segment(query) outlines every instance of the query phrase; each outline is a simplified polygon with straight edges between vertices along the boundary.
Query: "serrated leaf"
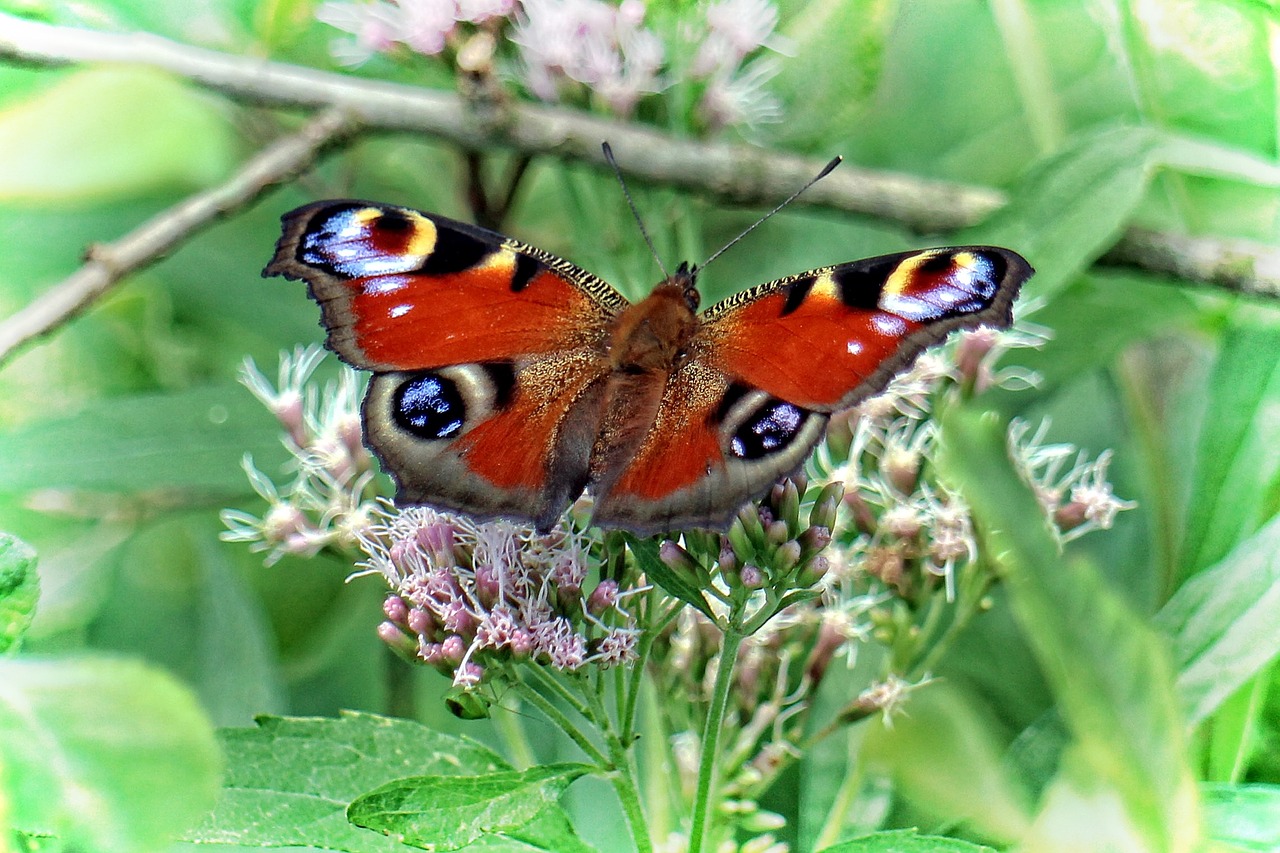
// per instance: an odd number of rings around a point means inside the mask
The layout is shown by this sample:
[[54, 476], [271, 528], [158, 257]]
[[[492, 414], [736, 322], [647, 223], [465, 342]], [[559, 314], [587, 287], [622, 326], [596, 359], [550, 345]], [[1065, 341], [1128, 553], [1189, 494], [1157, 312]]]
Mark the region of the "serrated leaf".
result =
[[74, 416], [33, 421], [0, 434], [0, 492], [17, 493], [46, 488], [69, 488], [112, 491], [134, 491], [170, 488], [241, 494], [249, 489], [239, 462], [246, 451], [253, 454], [261, 469], [270, 470], [285, 457], [272, 416], [240, 386], [229, 385], [178, 392], [101, 400], [88, 404]]
[[356, 825], [380, 831], [401, 839], [406, 843], [432, 850], [456, 850], [489, 833], [518, 829], [555, 804], [569, 783], [593, 771], [589, 764], [563, 763], [537, 766], [523, 771], [504, 771], [472, 776], [420, 775], [390, 782], [357, 798], [347, 810], [348, 819]]
[[0, 149], [7, 153], [0, 161], [0, 200], [82, 200], [138, 194], [174, 185], [198, 186], [217, 180], [229, 171], [235, 159], [235, 131], [212, 101], [168, 75], [146, 68], [104, 67], [77, 72], [0, 113]]
[[218, 756], [212, 728], [190, 692], [166, 673], [133, 661], [106, 658], [0, 659], [0, 764], [5, 770], [0, 798], [9, 797], [13, 825], [22, 831], [61, 836], [94, 851], [131, 853], [160, 849], [211, 806], [217, 788]]
[[970, 505], [984, 555], [996, 563], [1007, 586], [1012, 609], [1050, 684], [1090, 779], [1095, 801], [1104, 802], [1107, 787], [1117, 795], [1133, 825], [1152, 849], [1171, 851], [1190, 850], [1198, 834], [1196, 793], [1183, 751], [1183, 722], [1179, 717], [1171, 669], [1161, 639], [1107, 589], [1091, 566], [1066, 563], [1033, 493], [1014, 470], [1008, 454], [1003, 426], [998, 419], [953, 407], [943, 414], [938, 465], [946, 480]]
[[716, 618], [701, 590], [663, 562], [659, 555], [659, 544], [652, 539], [641, 539], [627, 534], [626, 539], [628, 547], [636, 557], [637, 564], [650, 580], [656, 583], [667, 593], [680, 600], [692, 605], [715, 622]]
[[1026, 296], [1046, 296], [1056, 293], [1112, 245], [1142, 200], [1159, 148], [1160, 136], [1146, 127], [1120, 126], [1081, 134], [1055, 154], [1035, 166], [1011, 192], [1010, 202], [986, 220], [953, 236], [955, 243], [990, 243], [1007, 246], [1023, 254], [1038, 271], [1025, 289]]
[[1204, 802], [1206, 835], [1213, 840], [1231, 845], [1235, 849], [1270, 853], [1280, 848], [1280, 786], [1264, 784], [1237, 785], [1217, 784], [1202, 784], [1201, 789]]
[[352, 853], [385, 853], [407, 849], [391, 838], [353, 826], [345, 817], [348, 805], [365, 791], [425, 770], [447, 779], [509, 770], [509, 766], [493, 751], [469, 739], [445, 735], [414, 722], [349, 711], [337, 719], [262, 717], [255, 728], [232, 728], [218, 731], [227, 760], [226, 778], [217, 805], [204, 822], [184, 836], [192, 842], [263, 847], [301, 846]]
[[1200, 722], [1280, 653], [1280, 567], [1280, 517], [1275, 518], [1216, 565], [1197, 574], [1177, 591], [1157, 615], [1157, 623], [1174, 638], [1173, 659], [1179, 673], [1176, 683], [1191, 724]]
[[915, 828], [874, 833], [824, 848], [819, 853], [994, 853], [994, 848], [957, 839], [931, 835], [921, 835]]
[[0, 655], [15, 649], [33, 619], [39, 592], [38, 577], [36, 573], [36, 555], [33, 549], [23, 541], [9, 534], [0, 533]]

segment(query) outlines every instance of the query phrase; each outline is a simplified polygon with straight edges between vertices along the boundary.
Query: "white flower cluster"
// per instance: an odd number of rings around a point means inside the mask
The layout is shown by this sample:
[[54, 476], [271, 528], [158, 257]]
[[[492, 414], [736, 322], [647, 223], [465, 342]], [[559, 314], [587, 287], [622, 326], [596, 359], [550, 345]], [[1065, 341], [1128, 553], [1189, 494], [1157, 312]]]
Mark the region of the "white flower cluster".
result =
[[291, 456], [292, 481], [283, 488], [258, 469], [248, 453], [241, 461], [254, 491], [269, 504], [261, 518], [240, 510], [226, 509], [220, 515], [228, 529], [220, 537], [225, 541], [249, 543], [252, 550], [268, 552], [266, 564], [273, 564], [286, 554], [313, 556], [325, 547], [355, 549], [375, 510], [372, 459], [362, 443], [356, 374], [344, 367], [337, 380], [326, 384], [319, 392], [309, 379], [324, 356], [323, 348], [316, 345], [281, 354], [278, 379], [274, 387], [249, 359], [241, 369], [241, 381], [275, 416], [285, 431], [284, 443]]

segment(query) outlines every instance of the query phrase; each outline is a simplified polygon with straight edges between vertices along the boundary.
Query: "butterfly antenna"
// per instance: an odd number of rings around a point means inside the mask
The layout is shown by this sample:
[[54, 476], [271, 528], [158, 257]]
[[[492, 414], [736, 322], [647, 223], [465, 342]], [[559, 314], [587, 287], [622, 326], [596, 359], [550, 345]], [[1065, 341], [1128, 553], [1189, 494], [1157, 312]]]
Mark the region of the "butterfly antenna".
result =
[[813, 185], [834, 170], [842, 161], [843, 157], [837, 156], [830, 161], [818, 174], [778, 205], [713, 254], [701, 265], [700, 269], [705, 269], [709, 264], [771, 217], [789, 204]]
[[638, 211], [621, 170], [615, 158], [609, 143], [605, 140], [602, 144], [602, 149], [606, 160], [613, 169], [623, 191], [624, 195], [643, 237], [658, 265], [665, 279], [670, 277], [658, 253]]

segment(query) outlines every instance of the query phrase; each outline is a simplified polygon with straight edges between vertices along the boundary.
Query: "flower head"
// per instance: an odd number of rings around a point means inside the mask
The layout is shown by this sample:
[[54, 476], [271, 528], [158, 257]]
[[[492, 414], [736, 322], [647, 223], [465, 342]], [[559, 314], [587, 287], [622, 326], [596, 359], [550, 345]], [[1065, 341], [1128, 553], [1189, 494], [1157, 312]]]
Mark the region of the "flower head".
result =
[[633, 591], [620, 591], [615, 581], [602, 581], [595, 592], [584, 598], [586, 543], [582, 534], [564, 525], [547, 535], [507, 521], [480, 523], [425, 507], [397, 508], [384, 504], [377, 512], [378, 520], [362, 537], [366, 571], [381, 574], [406, 607], [400, 626], [418, 636], [419, 658], [453, 675], [455, 687], [471, 688], [482, 682], [492, 663], [527, 659], [569, 672], [593, 662], [606, 666], [628, 663], [635, 657], [635, 620], [617, 604]]
[[659, 72], [663, 66], [665, 49], [661, 39], [643, 26], [645, 4], [631, 0], [617, 7], [597, 0], [524, 0], [511, 39], [519, 49], [526, 84], [535, 96], [547, 101], [559, 101], [569, 86], [579, 84], [601, 98], [615, 113], [629, 115], [641, 96], [660, 90]]

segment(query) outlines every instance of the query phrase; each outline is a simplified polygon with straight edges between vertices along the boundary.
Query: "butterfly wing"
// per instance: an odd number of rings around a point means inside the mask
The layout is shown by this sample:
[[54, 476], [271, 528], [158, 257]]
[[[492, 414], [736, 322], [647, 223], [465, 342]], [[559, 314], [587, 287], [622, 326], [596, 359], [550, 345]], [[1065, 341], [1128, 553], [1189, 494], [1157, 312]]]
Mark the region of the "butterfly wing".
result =
[[599, 344], [605, 323], [630, 303], [608, 284], [564, 260], [491, 231], [411, 209], [362, 201], [322, 201], [293, 210], [282, 218], [283, 231], [273, 259], [262, 273], [307, 281], [312, 297], [321, 305], [328, 347], [353, 366], [376, 371], [415, 369], [508, 360], [514, 355], [533, 355]]
[[883, 389], [891, 377], [909, 365], [925, 348], [944, 339], [954, 329], [984, 325], [1004, 327], [1010, 324], [1012, 302], [1033, 269], [1020, 255], [1006, 249], [985, 246], [934, 249], [888, 255], [820, 269], [765, 284], [719, 302], [703, 315], [702, 358], [739, 381], [806, 409], [829, 412], [847, 408]]
[[691, 527], [724, 528], [743, 503], [767, 489], [775, 480], [800, 467], [825, 428], [829, 415], [794, 406], [744, 384], [699, 359], [689, 359], [665, 382], [651, 427], [632, 445], [626, 460], [605, 467], [595, 475], [593, 522], [602, 526], [624, 528], [641, 534]]
[[603, 281], [561, 259], [491, 231], [411, 209], [361, 201], [323, 201], [286, 213], [275, 256], [263, 273], [305, 280], [321, 309], [328, 347], [351, 365], [374, 372], [363, 406], [365, 440], [398, 484], [397, 501], [430, 504], [483, 517], [501, 515], [535, 519], [546, 527], [586, 484], [589, 454], [598, 427], [600, 394], [608, 368], [603, 356], [607, 323], [629, 303]]
[[894, 254], [817, 270], [771, 282], [731, 297], [706, 311], [685, 363], [670, 377], [653, 424], [628, 463], [598, 477], [596, 519], [600, 524], [648, 530], [695, 526], [723, 526], [743, 503], [767, 489], [778, 478], [800, 467], [824, 432], [829, 413], [852, 406], [879, 391], [924, 349], [960, 327], [1010, 324], [1012, 301], [1032, 270], [1024, 259], [1009, 250], [991, 247], [965, 247]]

